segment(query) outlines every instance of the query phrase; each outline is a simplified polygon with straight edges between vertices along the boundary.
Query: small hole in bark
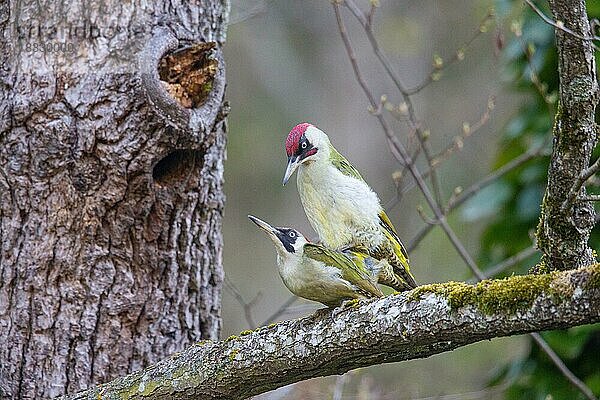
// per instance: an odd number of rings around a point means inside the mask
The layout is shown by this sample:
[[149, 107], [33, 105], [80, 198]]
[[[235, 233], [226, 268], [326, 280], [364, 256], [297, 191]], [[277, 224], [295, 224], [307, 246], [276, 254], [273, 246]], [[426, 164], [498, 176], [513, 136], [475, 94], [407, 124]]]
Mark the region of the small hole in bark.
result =
[[213, 82], [219, 67], [217, 60], [213, 58], [213, 52], [216, 46], [216, 42], [209, 42], [207, 43], [198, 43], [187, 47], [181, 48], [167, 55], [160, 61], [158, 69], [160, 78], [164, 83], [168, 92], [185, 108], [196, 108], [203, 104], [213, 87]]
[[155, 183], [163, 185], [169, 185], [181, 180], [186, 179], [193, 174], [199, 174], [203, 159], [204, 153], [197, 150], [175, 150], [159, 161], [153, 168], [153, 178]]

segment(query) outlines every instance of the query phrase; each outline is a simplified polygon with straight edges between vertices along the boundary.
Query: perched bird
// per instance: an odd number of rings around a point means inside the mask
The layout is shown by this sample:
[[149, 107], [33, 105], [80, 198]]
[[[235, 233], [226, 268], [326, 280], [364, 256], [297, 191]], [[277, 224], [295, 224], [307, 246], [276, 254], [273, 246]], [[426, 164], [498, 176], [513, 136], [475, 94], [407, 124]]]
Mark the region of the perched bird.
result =
[[332, 145], [327, 135], [312, 124], [302, 122], [291, 130], [285, 143], [288, 162], [283, 181], [284, 186], [297, 168], [297, 186], [301, 201], [309, 221], [323, 243], [328, 247], [336, 249], [351, 249], [361, 252], [365, 252], [378, 260], [386, 260], [393, 268], [383, 268], [379, 279], [380, 283], [390, 286], [399, 291], [409, 290], [417, 286], [409, 267], [408, 255], [396, 231], [381, 205], [377, 194], [371, 189], [358, 172]]
[[274, 227], [256, 217], [249, 215], [249, 219], [265, 231], [274, 243], [277, 253], [277, 262], [279, 273], [286, 287], [297, 296], [322, 303], [329, 307], [336, 307], [346, 300], [365, 298], [382, 297], [383, 294], [377, 284], [377, 279], [381, 266], [380, 262], [368, 256], [360, 257], [350, 257], [345, 254], [308, 241], [300, 232], [290, 228]]

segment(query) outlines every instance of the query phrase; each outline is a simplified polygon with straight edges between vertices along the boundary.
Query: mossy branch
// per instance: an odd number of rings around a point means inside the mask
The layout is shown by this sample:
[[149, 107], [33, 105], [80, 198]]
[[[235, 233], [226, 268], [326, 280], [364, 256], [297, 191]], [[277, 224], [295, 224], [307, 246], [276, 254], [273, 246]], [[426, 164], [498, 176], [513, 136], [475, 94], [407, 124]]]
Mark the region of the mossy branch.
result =
[[332, 311], [324, 310], [302, 319], [281, 322], [217, 342], [201, 342], [146, 369], [74, 395], [64, 396], [64, 400], [81, 399], [185, 399], [244, 398], [312, 377], [340, 374], [352, 369], [371, 365], [426, 357], [482, 340], [543, 330], [565, 328], [600, 321], [600, 263], [579, 269], [540, 275], [517, 276], [501, 280], [487, 280], [474, 285], [452, 282], [424, 286], [411, 291], [377, 300], [353, 302]]

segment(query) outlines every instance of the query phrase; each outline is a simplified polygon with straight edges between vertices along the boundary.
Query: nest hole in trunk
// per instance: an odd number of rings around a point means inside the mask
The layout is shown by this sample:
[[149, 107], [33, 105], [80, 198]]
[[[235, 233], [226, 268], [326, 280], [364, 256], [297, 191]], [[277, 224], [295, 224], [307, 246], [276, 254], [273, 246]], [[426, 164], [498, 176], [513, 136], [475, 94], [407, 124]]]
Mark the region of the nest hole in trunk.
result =
[[188, 180], [188, 178], [194, 175], [199, 175], [203, 164], [204, 152], [197, 150], [177, 149], [170, 153], [164, 157], [154, 166], [152, 174], [154, 182], [162, 186], [172, 185], [176, 183]]
[[170, 95], [178, 101], [183, 108], [197, 108], [203, 104], [211, 91], [213, 87], [214, 80], [219, 67], [218, 62], [214, 57], [214, 53], [216, 46], [216, 42], [209, 42], [205, 43], [196, 43], [190, 46], [180, 48], [162, 58], [159, 64], [158, 70], [160, 79], [164, 84]]

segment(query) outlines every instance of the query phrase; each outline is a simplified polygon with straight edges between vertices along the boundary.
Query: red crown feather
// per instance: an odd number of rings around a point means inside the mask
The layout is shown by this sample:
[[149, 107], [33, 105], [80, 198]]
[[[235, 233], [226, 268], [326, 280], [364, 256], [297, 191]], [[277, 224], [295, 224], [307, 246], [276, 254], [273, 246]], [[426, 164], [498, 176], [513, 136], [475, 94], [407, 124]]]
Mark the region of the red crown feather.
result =
[[295, 154], [298, 149], [300, 139], [304, 134], [306, 130], [309, 126], [313, 126], [312, 124], [304, 122], [306, 123], [301, 123], [295, 126], [289, 133], [285, 144], [286, 148], [286, 152], [289, 157]]

